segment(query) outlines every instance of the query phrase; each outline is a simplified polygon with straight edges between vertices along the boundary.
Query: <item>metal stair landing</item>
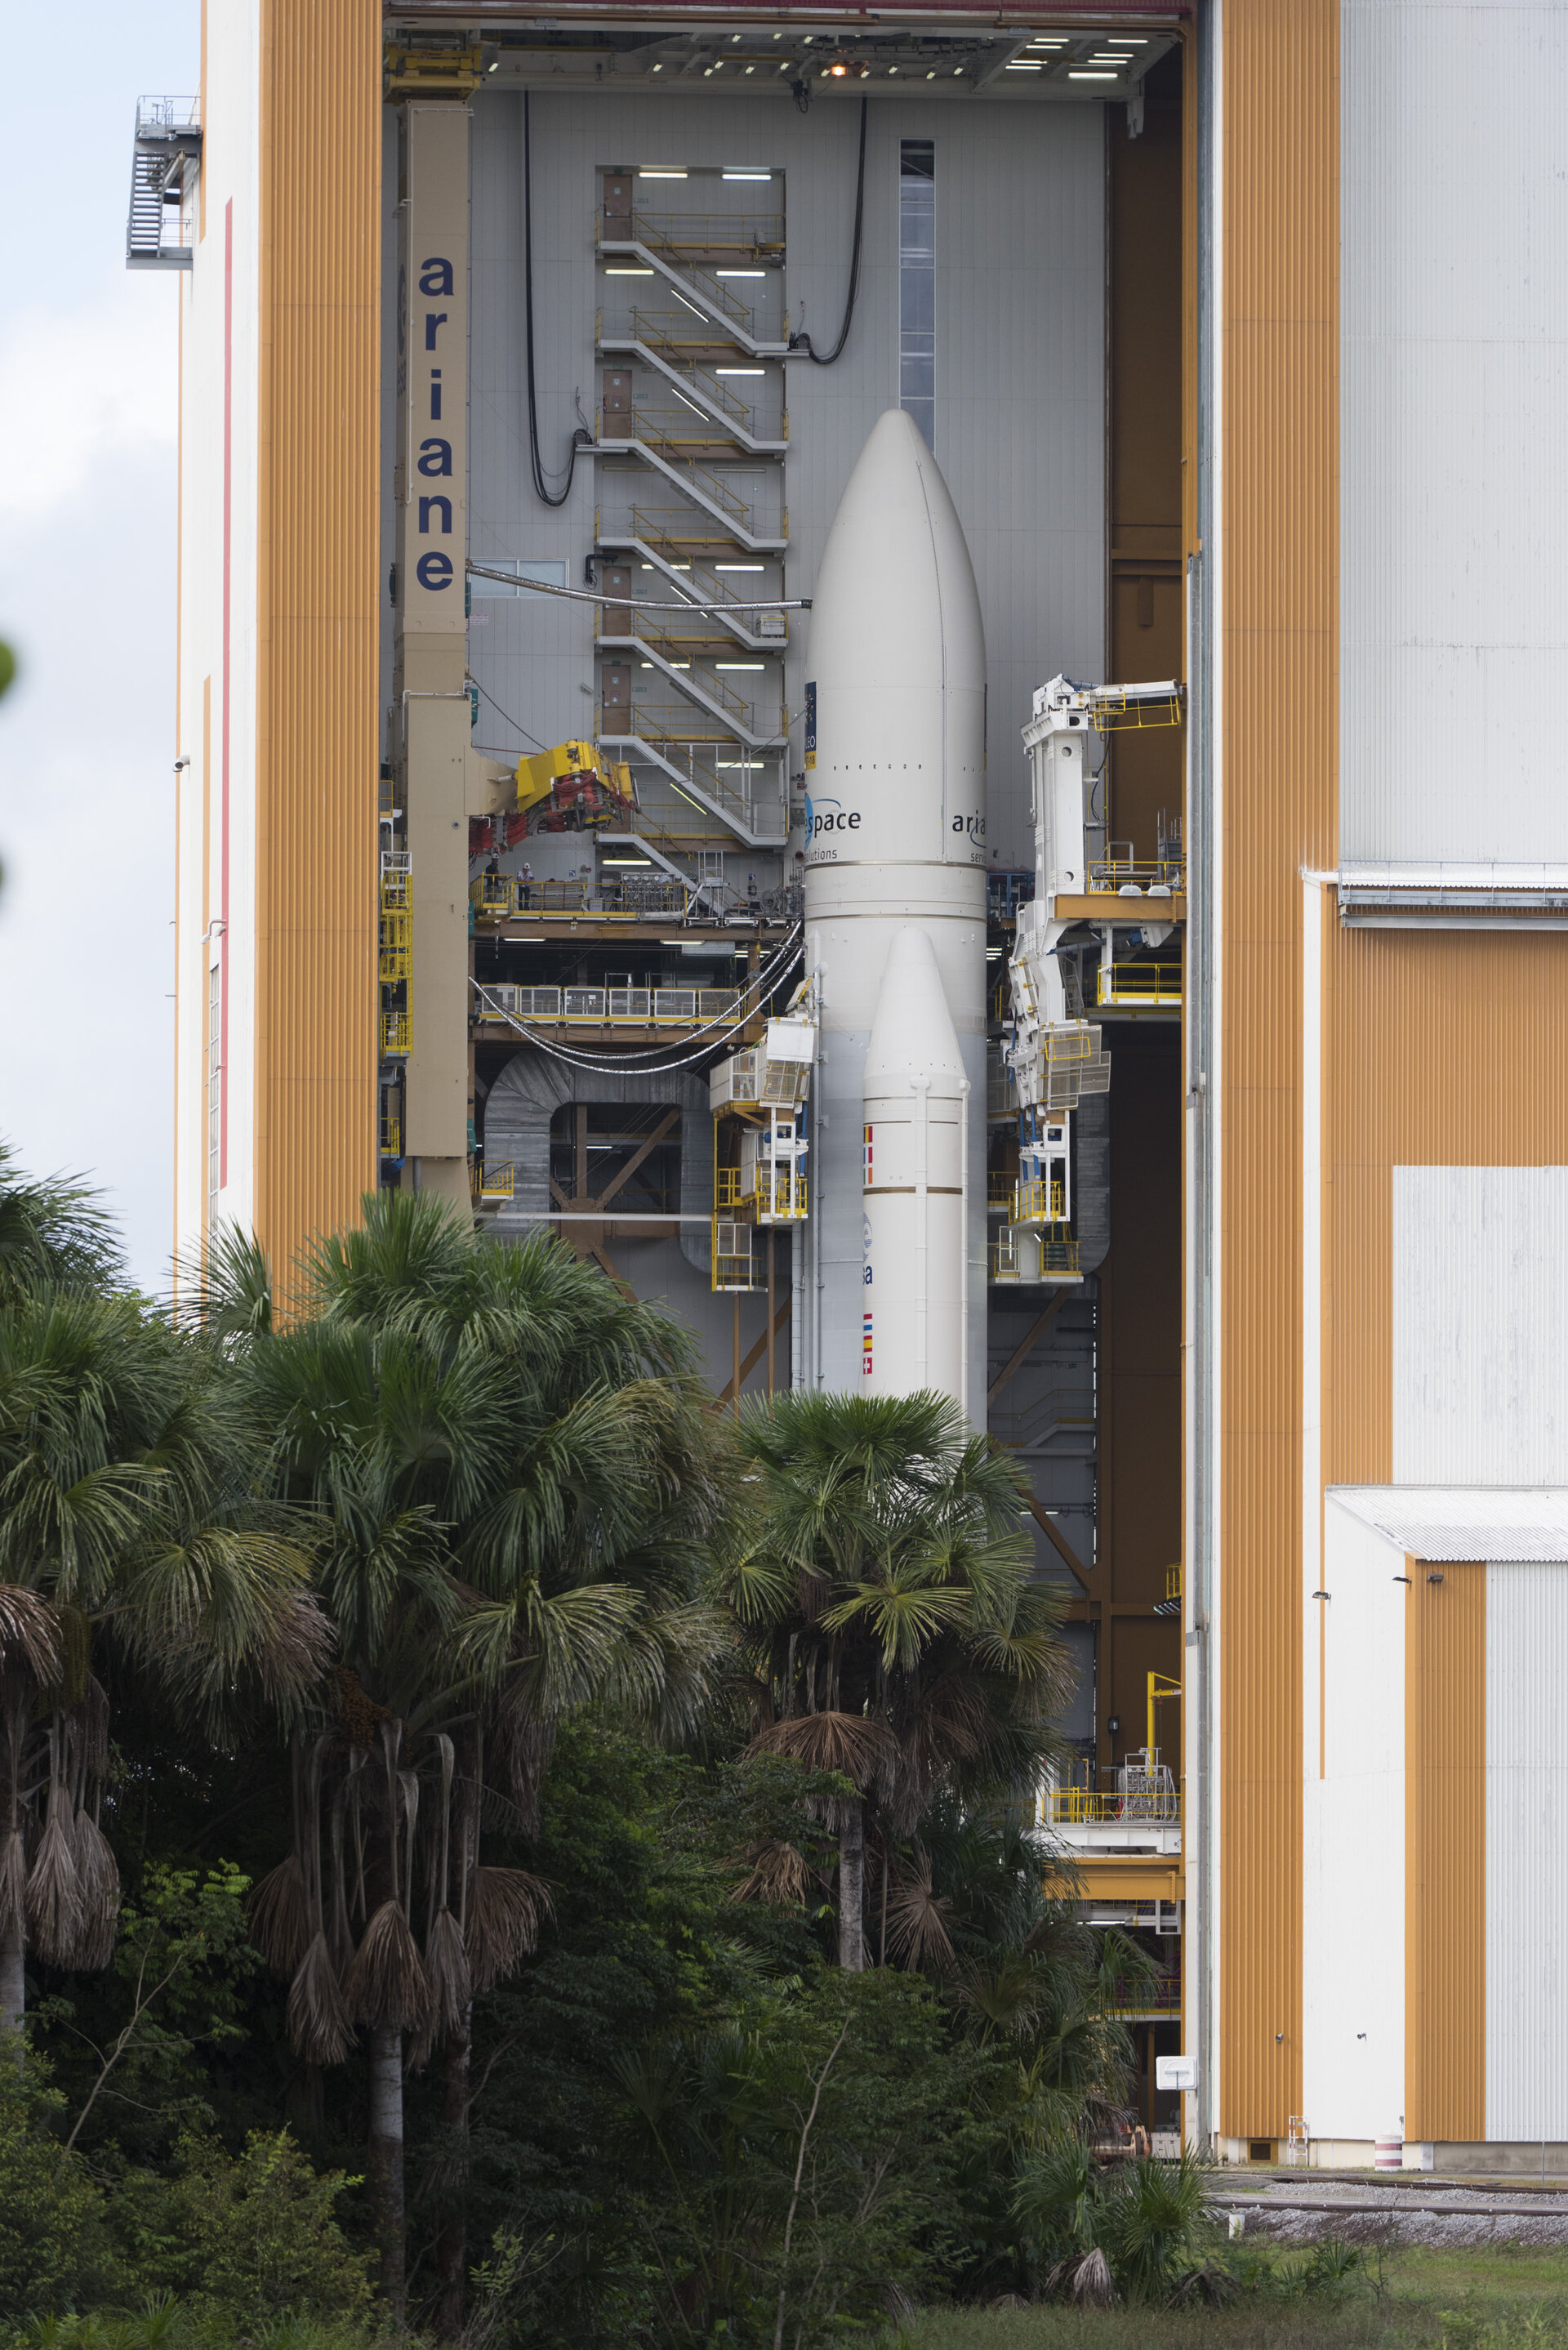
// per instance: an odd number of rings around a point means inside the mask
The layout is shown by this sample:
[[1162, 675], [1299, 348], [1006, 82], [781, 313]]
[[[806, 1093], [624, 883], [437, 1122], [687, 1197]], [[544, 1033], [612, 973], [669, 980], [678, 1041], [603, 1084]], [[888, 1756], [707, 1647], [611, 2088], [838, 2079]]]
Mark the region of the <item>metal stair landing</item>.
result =
[[194, 180], [202, 151], [202, 132], [197, 98], [141, 96], [138, 100], [135, 121], [131, 188], [127, 224], [126, 262], [127, 269], [191, 269], [192, 246], [178, 242], [184, 199]]

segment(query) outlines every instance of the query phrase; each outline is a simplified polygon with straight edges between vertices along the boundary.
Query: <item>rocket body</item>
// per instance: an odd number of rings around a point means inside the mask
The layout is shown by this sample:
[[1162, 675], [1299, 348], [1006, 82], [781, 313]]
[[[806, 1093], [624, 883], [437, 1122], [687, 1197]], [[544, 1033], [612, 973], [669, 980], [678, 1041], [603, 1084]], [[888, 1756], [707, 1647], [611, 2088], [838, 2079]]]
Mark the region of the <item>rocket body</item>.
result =
[[[805, 1378], [823, 1388], [895, 1394], [930, 1385], [953, 1394], [981, 1425], [985, 1388], [985, 655], [978, 594], [962, 530], [942, 476], [912, 420], [892, 410], [879, 418], [851, 475], [827, 540], [813, 600], [806, 692], [805, 968], [818, 987], [822, 1059], [816, 1092], [812, 1227], [806, 1259]], [[892, 1204], [916, 1189], [867, 1181], [865, 1128], [881, 1122], [889, 1147], [900, 1150], [929, 1152], [922, 1218]], [[877, 1066], [867, 1066], [874, 1021], [883, 1040]], [[923, 1329], [926, 1377], [909, 1349]], [[915, 933], [924, 946], [894, 948], [900, 933]], [[918, 1000], [904, 1011], [901, 992], [911, 985]]]

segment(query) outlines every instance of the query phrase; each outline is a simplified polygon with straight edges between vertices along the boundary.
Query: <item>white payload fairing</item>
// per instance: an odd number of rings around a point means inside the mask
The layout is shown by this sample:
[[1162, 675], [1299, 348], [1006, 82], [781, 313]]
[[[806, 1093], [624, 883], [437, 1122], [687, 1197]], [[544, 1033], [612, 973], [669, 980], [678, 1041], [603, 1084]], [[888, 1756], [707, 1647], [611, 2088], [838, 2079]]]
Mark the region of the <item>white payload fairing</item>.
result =
[[981, 1424], [985, 1392], [985, 655], [978, 592], [961, 527], [941, 473], [911, 418], [894, 409], [879, 418], [852, 473], [826, 542], [813, 600], [806, 690], [805, 965], [819, 1011], [822, 1063], [815, 1115], [812, 1239], [806, 1256], [806, 1374], [811, 1385], [888, 1396], [930, 1387], [950, 1394]]

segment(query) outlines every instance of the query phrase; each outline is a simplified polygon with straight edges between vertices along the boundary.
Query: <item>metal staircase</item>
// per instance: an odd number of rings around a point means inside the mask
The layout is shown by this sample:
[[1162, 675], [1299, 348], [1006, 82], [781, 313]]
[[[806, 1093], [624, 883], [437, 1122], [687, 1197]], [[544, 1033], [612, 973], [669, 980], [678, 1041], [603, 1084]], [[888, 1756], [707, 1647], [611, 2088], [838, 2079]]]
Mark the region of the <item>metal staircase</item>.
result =
[[192, 246], [179, 241], [185, 200], [193, 186], [202, 144], [197, 98], [142, 96], [138, 100], [135, 122], [131, 189], [127, 227], [126, 265], [129, 269], [189, 269], [192, 265]]

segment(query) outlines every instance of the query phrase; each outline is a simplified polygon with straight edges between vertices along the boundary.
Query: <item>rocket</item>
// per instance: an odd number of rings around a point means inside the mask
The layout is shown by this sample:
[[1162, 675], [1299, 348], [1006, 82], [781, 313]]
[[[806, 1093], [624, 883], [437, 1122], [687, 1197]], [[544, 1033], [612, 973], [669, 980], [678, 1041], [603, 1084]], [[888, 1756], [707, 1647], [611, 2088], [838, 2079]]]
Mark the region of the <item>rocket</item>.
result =
[[853, 469], [826, 544], [813, 599], [805, 694], [805, 951], [820, 1024], [805, 1364], [809, 1384], [884, 1397], [932, 1388], [950, 1394], [981, 1425], [985, 1391], [985, 654], [978, 591], [961, 527], [942, 474], [912, 419], [892, 409], [880, 417]]

